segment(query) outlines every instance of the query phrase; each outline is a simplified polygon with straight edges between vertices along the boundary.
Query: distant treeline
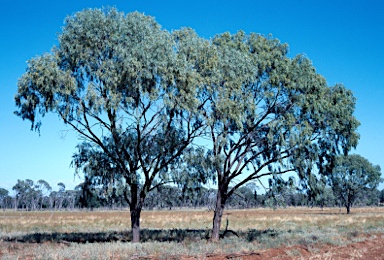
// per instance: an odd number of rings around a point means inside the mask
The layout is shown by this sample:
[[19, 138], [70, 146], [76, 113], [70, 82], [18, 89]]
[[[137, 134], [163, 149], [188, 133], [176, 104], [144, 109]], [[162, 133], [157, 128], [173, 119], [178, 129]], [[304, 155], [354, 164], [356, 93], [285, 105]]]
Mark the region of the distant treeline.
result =
[[[93, 186], [88, 186], [83, 183], [75, 187], [75, 190], [66, 190], [64, 183], [58, 183], [58, 190], [54, 191], [48, 182], [41, 180], [35, 182], [29, 179], [25, 180], [20, 180], [14, 185], [12, 189], [15, 195], [11, 196], [9, 191], [0, 187], [0, 209], [33, 210], [55, 210], [92, 209], [100, 208], [119, 209], [129, 207], [124, 197], [128, 195], [117, 186], [106, 190], [105, 188]], [[248, 208], [269, 207], [273, 208], [290, 206], [327, 207], [338, 207], [343, 206], [341, 202], [334, 194], [330, 187], [325, 188], [325, 192], [314, 197], [293, 187], [288, 186], [284, 186], [277, 188], [270, 188], [265, 191], [261, 189], [253, 183], [240, 188], [228, 201], [227, 208], [241, 209]], [[209, 210], [214, 210], [216, 189], [201, 187], [194, 189], [187, 190], [177, 186], [167, 185], [163, 185], [154, 190], [148, 197], [145, 202], [144, 209], [149, 210], [171, 210], [174, 208], [206, 208]], [[368, 189], [361, 193], [354, 204], [354, 206], [374, 206], [384, 202], [384, 190], [372, 189]]]

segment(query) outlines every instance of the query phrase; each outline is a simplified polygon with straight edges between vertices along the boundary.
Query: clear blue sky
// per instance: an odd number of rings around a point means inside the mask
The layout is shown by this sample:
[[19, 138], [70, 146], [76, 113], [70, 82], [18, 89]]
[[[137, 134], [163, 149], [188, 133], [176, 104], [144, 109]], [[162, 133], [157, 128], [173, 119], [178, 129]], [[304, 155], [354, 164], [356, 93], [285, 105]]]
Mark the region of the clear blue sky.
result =
[[166, 30], [173, 30], [182, 27], [192, 27], [200, 35], [207, 38], [226, 31], [235, 32], [240, 29], [248, 32], [257, 32], [265, 35], [270, 33], [290, 46], [290, 57], [303, 52], [312, 60], [318, 72], [326, 78], [329, 84], [342, 83], [353, 92], [358, 101], [355, 114], [361, 123], [359, 130], [361, 137], [356, 153], [361, 154], [374, 164], [378, 164], [384, 169], [384, 77], [384, 1], [380, 0], [341, 1], [335, 0], [284, 0], [190, 1], [140, 0], [110, 1], [84, 0], [79, 1], [11, 0], [2, 0], [0, 11], [0, 94], [0, 187], [11, 189], [18, 179], [46, 180], [55, 187], [58, 182], [64, 182], [68, 188], [73, 188], [80, 180], [74, 178], [73, 170], [69, 165], [78, 140], [72, 132], [65, 132], [66, 128], [55, 115], [47, 116], [43, 122], [41, 136], [30, 130], [30, 123], [22, 120], [13, 114], [15, 107], [13, 98], [17, 88], [17, 80], [25, 70], [27, 60], [50, 50], [56, 43], [56, 36], [60, 32], [65, 17], [85, 8], [99, 8], [105, 6], [114, 6], [125, 13], [137, 11], [153, 16]]

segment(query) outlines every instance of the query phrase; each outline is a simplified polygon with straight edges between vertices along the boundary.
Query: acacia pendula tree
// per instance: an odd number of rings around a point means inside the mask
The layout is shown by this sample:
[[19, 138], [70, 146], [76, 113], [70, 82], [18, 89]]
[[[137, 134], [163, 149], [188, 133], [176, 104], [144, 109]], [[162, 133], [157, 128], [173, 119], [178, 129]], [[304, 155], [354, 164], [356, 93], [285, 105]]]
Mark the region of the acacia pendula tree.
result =
[[337, 157], [334, 167], [328, 176], [329, 183], [335, 195], [346, 208], [349, 215], [350, 210], [358, 196], [368, 189], [376, 189], [379, 183], [383, 181], [381, 177], [381, 170], [379, 165], [373, 165], [365, 158], [356, 154], [352, 154], [350, 155]]
[[18, 107], [17, 115], [32, 122], [32, 129], [40, 131], [41, 119], [46, 113], [55, 113], [66, 124], [76, 131], [83, 142], [78, 145], [78, 152], [74, 155], [72, 163], [78, 172], [82, 170], [87, 177], [94, 177], [102, 183], [117, 181], [119, 185], [125, 185], [124, 194], [130, 208], [131, 218], [132, 242], [140, 242], [140, 214], [147, 194], [156, 187], [172, 180], [169, 168], [182, 154], [195, 137], [199, 135], [203, 128], [203, 124], [197, 112], [202, 105], [203, 98], [197, 98], [200, 82], [204, 82], [204, 68], [208, 63], [202, 63], [209, 44], [200, 38], [189, 28], [170, 33], [161, 29], [160, 25], [151, 17], [136, 12], [125, 15], [114, 9], [103, 10], [91, 9], [79, 12], [67, 18], [62, 32], [58, 38], [59, 45], [50, 52], [29, 60], [27, 69], [19, 81], [15, 100]]
[[315, 165], [322, 175], [337, 154], [348, 152], [350, 148], [356, 146], [358, 138], [356, 130], [359, 123], [353, 115], [355, 100], [351, 92], [341, 85], [328, 87], [325, 79], [317, 73], [310, 61], [302, 55], [291, 58], [287, 57], [288, 46], [271, 37], [264, 37], [254, 33], [247, 35], [240, 31], [235, 34], [224, 33], [213, 38], [211, 46], [216, 58], [212, 72], [211, 85], [206, 87], [207, 94], [211, 97], [204, 107], [205, 121], [208, 127], [206, 138], [210, 141], [210, 145], [205, 157], [211, 161], [207, 169], [215, 172], [217, 183], [216, 203], [213, 216], [212, 241], [218, 241], [223, 212], [228, 199], [239, 188], [247, 183], [268, 175], [277, 178], [285, 173], [296, 171], [301, 179], [308, 178], [308, 165]]
[[[113, 9], [107, 12], [96, 10], [86, 10], [68, 18], [59, 40], [59, 46], [50, 53], [29, 61], [27, 71], [20, 80], [16, 101], [19, 116], [32, 121], [32, 128], [40, 130], [40, 117], [49, 112], [57, 113], [63, 121], [71, 126], [86, 141], [79, 145], [73, 161], [75, 167], [104, 181], [122, 179], [127, 185], [126, 198], [130, 206], [133, 241], [139, 241], [139, 222], [141, 209], [148, 191], [170, 180], [170, 172], [188, 146], [203, 132], [210, 145], [204, 159], [204, 171], [215, 174], [218, 186], [213, 224], [212, 240], [218, 240], [222, 216], [226, 201], [240, 186], [268, 175], [277, 176], [295, 169], [304, 180], [307, 176], [311, 165], [316, 164], [321, 173], [333, 160], [334, 156], [356, 145], [358, 137], [356, 130], [358, 123], [353, 114], [355, 101], [352, 93], [340, 85], [328, 87], [323, 77], [317, 73], [308, 59], [302, 56], [287, 58], [287, 46], [274, 39], [254, 34], [246, 35], [241, 31], [234, 35], [227, 33], [219, 35], [209, 42], [200, 38], [190, 29], [179, 30], [171, 34], [162, 30], [152, 18], [136, 13], [125, 16]], [[201, 179], [201, 168], [191, 174]]]

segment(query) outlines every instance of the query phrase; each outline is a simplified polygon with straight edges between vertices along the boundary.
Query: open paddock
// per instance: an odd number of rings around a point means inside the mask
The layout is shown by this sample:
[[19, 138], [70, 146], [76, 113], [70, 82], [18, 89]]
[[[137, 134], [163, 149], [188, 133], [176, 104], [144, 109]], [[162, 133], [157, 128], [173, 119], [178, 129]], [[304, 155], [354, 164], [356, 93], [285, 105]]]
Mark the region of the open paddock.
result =
[[[256, 259], [275, 255], [285, 256], [291, 259], [309, 258], [328, 255], [335, 256], [342, 251], [331, 248], [344, 248], [350, 259], [362, 259], [358, 255], [367, 256], [366, 246], [377, 246], [378, 254], [384, 254], [384, 251], [380, 245], [384, 242], [384, 208], [379, 207], [365, 208], [353, 208], [351, 214], [346, 214], [345, 209], [333, 208], [300, 208], [228, 210], [224, 212], [222, 225], [223, 233], [228, 219], [228, 229], [235, 232], [229, 232], [219, 243], [212, 243], [207, 240], [210, 234], [213, 212], [202, 209], [198, 210], [182, 209], [167, 211], [143, 211], [141, 217], [142, 239], [143, 243], [134, 245], [130, 243], [130, 215], [128, 210], [118, 211], [44, 211], [36, 212], [14, 211], [0, 211], [0, 258], [5, 259], [29, 258], [52, 259], [96, 259], [165, 258], [183, 259], [189, 257], [193, 259], [219, 259], [233, 255], [240, 259]], [[361, 245], [362, 250], [348, 250], [348, 245]], [[371, 248], [370, 252], [377, 252]]]

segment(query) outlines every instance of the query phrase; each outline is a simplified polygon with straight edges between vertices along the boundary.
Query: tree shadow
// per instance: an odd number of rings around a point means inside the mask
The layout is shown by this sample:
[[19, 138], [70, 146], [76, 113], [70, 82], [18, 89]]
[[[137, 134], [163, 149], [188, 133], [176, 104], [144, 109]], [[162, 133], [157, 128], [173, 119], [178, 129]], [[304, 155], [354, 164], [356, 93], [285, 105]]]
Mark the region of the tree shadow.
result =
[[[87, 233], [83, 232], [61, 233], [56, 232], [52, 233], [34, 233], [25, 235], [0, 238], [4, 241], [10, 242], [31, 243], [43, 243], [47, 242], [60, 243], [97, 243], [114, 242], [118, 241], [123, 242], [130, 242], [132, 239], [132, 233], [129, 231], [120, 232], [114, 231], [109, 232], [103, 232]], [[142, 229], [140, 232], [141, 237], [140, 242], [180, 242], [209, 240], [211, 229], [172, 229], [168, 230], [146, 229]], [[263, 236], [267, 236], [273, 238], [278, 236], [279, 232], [273, 229], [261, 230], [249, 229], [248, 231], [226, 232], [224, 237], [237, 237], [250, 242], [258, 240]]]

